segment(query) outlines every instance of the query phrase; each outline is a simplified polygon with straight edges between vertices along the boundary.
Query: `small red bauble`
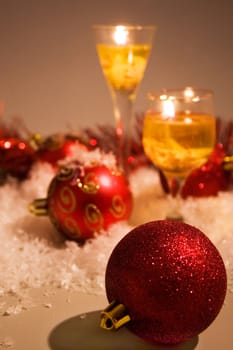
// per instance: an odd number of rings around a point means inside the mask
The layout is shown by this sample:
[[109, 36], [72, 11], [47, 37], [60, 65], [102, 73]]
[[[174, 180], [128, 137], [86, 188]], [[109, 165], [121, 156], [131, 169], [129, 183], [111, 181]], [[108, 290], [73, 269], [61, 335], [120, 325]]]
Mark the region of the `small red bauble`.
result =
[[36, 149], [36, 156], [37, 160], [48, 163], [55, 167], [57, 167], [59, 161], [64, 159], [67, 157], [73, 156], [77, 147], [87, 150], [86, 146], [80, 143], [77, 137], [73, 136], [58, 134], [52, 135], [44, 139], [39, 134], [35, 134], [31, 141], [34, 145]]
[[59, 161], [73, 154], [73, 150], [76, 144], [76, 142], [74, 141], [65, 141], [61, 146], [52, 148], [45, 149], [37, 151], [37, 158], [42, 161], [45, 162], [52, 164], [50, 165], [56, 166], [58, 162]]
[[25, 141], [18, 138], [4, 138], [0, 140], [0, 171], [5, 175], [10, 175], [19, 179], [24, 179], [27, 175], [30, 170], [33, 163], [35, 159], [35, 152], [31, 147], [28, 142]]
[[210, 158], [204, 165], [199, 168], [194, 170], [189, 176], [186, 181], [182, 189], [181, 194], [184, 199], [190, 196], [195, 197], [201, 197], [216, 196], [219, 191], [225, 191], [228, 189], [230, 181], [230, 172], [225, 170], [224, 169], [223, 164], [225, 153], [223, 148], [221, 144], [218, 144], [215, 148]]
[[[106, 271], [106, 292], [109, 302], [115, 301], [125, 308], [131, 320], [126, 325], [129, 330], [150, 343], [167, 344], [177, 344], [197, 335], [209, 326], [218, 314], [223, 304], [226, 292], [226, 273], [223, 261], [215, 246], [211, 242], [199, 229], [181, 222], [164, 220], [151, 222], [138, 226], [130, 232], [120, 241], [111, 254]], [[102, 312], [103, 317], [102, 321], [108, 329], [114, 317], [112, 312]], [[117, 307], [116, 318], [121, 312], [121, 307]]]
[[33, 202], [30, 210], [36, 214], [48, 214], [57, 229], [71, 239], [81, 242], [93, 237], [103, 229], [107, 229], [112, 224], [118, 221], [128, 219], [130, 215], [132, 207], [132, 197], [126, 177], [122, 173], [117, 170], [113, 170], [103, 165], [85, 167], [81, 165], [78, 165], [73, 168], [63, 168], [53, 179], [49, 187], [47, 199], [38, 199]]

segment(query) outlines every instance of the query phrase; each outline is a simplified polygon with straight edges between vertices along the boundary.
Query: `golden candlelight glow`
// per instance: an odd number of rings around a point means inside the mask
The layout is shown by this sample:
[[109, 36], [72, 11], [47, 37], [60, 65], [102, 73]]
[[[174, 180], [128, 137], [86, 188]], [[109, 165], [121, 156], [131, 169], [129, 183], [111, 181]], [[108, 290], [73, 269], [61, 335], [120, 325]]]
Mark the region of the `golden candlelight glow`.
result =
[[192, 100], [194, 102], [199, 102], [200, 101], [200, 97], [199, 96], [195, 96]]
[[192, 88], [191, 87], [187, 87], [186, 89], [185, 87], [184, 93], [184, 97], [188, 99], [193, 98], [194, 94], [194, 92]]
[[162, 101], [167, 100], [167, 95], [165, 93], [164, 95], [160, 95], [160, 100]]
[[185, 116], [184, 121], [186, 124], [191, 124], [192, 123], [192, 119], [190, 117], [186, 117]]
[[128, 63], [131, 64], [133, 63], [133, 53], [131, 49], [128, 55]]

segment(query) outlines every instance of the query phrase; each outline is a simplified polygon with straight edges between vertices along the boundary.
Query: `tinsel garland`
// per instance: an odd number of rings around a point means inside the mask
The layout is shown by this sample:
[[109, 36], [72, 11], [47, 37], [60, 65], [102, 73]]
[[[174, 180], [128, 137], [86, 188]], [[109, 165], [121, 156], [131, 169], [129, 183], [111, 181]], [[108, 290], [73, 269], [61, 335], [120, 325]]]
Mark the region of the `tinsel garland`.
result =
[[[99, 148], [107, 153], [111, 152], [116, 155], [117, 153], [117, 147], [118, 145], [116, 132], [114, 126], [110, 125], [97, 125], [92, 128], [88, 127], [84, 128], [81, 133], [81, 140], [91, 149]], [[130, 146], [130, 153], [131, 157], [130, 164], [131, 170], [143, 165], [152, 165], [151, 161], [146, 157], [142, 144], [142, 132], [143, 114], [135, 114], [133, 132], [129, 140]]]

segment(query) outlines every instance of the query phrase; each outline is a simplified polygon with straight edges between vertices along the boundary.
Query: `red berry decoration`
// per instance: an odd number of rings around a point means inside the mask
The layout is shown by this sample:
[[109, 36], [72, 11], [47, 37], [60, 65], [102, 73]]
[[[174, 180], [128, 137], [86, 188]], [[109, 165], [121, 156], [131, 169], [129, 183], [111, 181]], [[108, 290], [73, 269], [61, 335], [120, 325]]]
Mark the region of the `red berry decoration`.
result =
[[18, 138], [2, 138], [0, 141], [0, 172], [1, 180], [8, 175], [15, 177], [20, 180], [24, 179], [27, 175], [35, 159], [35, 152], [27, 142]]
[[216, 196], [219, 191], [225, 191], [228, 189], [230, 180], [230, 172], [225, 170], [223, 165], [225, 153], [221, 144], [218, 144], [215, 149], [210, 158], [204, 165], [197, 169], [193, 171], [187, 179], [182, 189], [182, 197], [187, 198], [188, 196], [197, 197], [201, 197]]
[[153, 344], [177, 344], [197, 335], [209, 326], [217, 316], [223, 304], [225, 298], [227, 281], [226, 272], [223, 261], [218, 251], [205, 234], [198, 229], [182, 222], [162, 220], [147, 223], [137, 227], [127, 234], [115, 247], [108, 262], [106, 272], [106, 292], [108, 300], [112, 302], [107, 309], [102, 312], [101, 327], [108, 329], [117, 328], [126, 322], [126, 327], [138, 336]]
[[48, 190], [48, 197], [45, 199], [37, 199], [31, 204], [30, 208], [33, 213], [37, 215], [48, 215], [58, 230], [71, 239], [83, 242], [87, 239], [92, 238], [103, 229], [107, 229], [112, 224], [118, 221], [128, 219], [132, 208], [132, 197], [126, 177], [122, 173], [117, 170], [112, 170], [103, 165], [85, 167], [81, 165], [78, 165], [73, 168], [63, 168], [53, 179]]

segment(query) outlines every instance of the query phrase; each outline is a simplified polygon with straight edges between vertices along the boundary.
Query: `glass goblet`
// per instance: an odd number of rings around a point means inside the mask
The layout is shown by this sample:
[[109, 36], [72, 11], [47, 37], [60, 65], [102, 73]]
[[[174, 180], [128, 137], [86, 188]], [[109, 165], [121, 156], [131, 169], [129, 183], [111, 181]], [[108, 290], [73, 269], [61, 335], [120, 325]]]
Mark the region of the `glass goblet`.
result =
[[117, 160], [119, 167], [127, 173], [129, 169], [130, 143], [132, 128], [133, 107], [138, 87], [143, 78], [151, 50], [153, 38], [156, 27], [152, 26], [127, 26], [119, 25], [115, 26], [109, 25], [97, 25], [93, 27], [95, 37], [96, 47], [100, 65], [111, 92], [114, 114], [116, 125], [117, 149]]
[[[164, 90], [159, 95], [149, 94], [149, 107], [145, 114], [143, 125], [143, 145], [145, 153], [152, 162], [162, 173], [166, 180], [171, 193], [170, 197], [179, 197], [180, 191], [187, 177], [194, 169], [199, 167], [207, 161], [214, 147], [216, 138], [216, 126], [213, 109], [213, 94], [211, 91], [198, 88], [186, 87], [182, 89]], [[182, 220], [182, 215], [180, 214], [178, 202], [171, 199], [171, 211], [167, 214], [167, 218], [179, 220]]]

